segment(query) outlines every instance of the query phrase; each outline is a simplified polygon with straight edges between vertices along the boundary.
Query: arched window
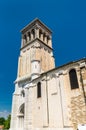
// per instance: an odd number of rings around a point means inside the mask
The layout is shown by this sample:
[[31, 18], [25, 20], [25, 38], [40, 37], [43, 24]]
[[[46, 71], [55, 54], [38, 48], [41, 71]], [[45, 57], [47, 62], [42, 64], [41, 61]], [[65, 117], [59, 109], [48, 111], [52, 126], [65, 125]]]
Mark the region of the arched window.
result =
[[43, 35], [43, 41], [45, 41], [45, 32]]
[[18, 128], [23, 130], [24, 128], [24, 112], [25, 114], [24, 110], [25, 112], [25, 107], [24, 103], [19, 107], [18, 120]]
[[70, 81], [71, 89], [74, 89], [79, 88], [77, 77], [76, 71], [77, 70], [74, 69], [70, 70], [69, 75]]
[[41, 84], [42, 83], [38, 82], [37, 87], [37, 98], [41, 97]]
[[47, 45], [49, 41], [49, 36], [47, 36]]
[[41, 38], [42, 32], [42, 30], [39, 30], [39, 38]]
[[33, 28], [32, 30], [33, 40], [35, 37], [35, 32]]

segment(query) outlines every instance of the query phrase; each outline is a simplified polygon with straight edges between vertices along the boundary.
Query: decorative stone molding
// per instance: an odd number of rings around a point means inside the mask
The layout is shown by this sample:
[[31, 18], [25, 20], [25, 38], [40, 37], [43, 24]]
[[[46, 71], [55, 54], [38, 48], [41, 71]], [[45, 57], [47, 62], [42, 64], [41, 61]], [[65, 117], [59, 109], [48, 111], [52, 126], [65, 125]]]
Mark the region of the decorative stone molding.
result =
[[63, 71], [61, 69], [58, 73], [59, 75], [63, 75]]
[[33, 87], [37, 84], [29, 83], [26, 85], [25, 84], [25, 89], [30, 89], [28, 88]]
[[86, 62], [82, 62], [84, 63], [80, 63], [80, 68], [85, 67], [86, 67]]
[[21, 77], [19, 77], [13, 82], [15, 83], [23, 81], [28, 79], [31, 78], [31, 74], [28, 74]]

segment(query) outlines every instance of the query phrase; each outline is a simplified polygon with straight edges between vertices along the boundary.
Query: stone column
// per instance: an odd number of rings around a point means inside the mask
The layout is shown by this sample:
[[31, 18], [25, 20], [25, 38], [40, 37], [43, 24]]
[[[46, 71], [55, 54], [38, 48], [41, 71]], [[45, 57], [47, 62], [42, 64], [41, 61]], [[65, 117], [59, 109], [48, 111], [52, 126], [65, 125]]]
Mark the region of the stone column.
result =
[[44, 42], [47, 44], [47, 36], [45, 34]]
[[41, 39], [43, 42], [43, 33], [41, 33]]
[[23, 36], [23, 47], [26, 43], [26, 40]]
[[21, 71], [21, 57], [19, 55], [18, 64], [18, 70], [17, 77], [20, 77], [21, 73], [20, 75]]
[[52, 38], [50, 37], [48, 41], [48, 44], [51, 48], [52, 46]]
[[31, 31], [31, 40], [33, 40], [33, 33]]
[[27, 32], [26, 36], [27, 38], [27, 42], [29, 42], [29, 36]]
[[42, 104], [42, 111], [43, 125], [44, 127], [48, 127], [49, 123], [49, 112], [48, 99], [48, 82], [47, 78], [44, 78], [42, 82], [43, 87], [43, 91], [42, 95], [43, 93]]
[[25, 100], [25, 117], [24, 126], [24, 130], [32, 130], [32, 117], [33, 103], [33, 93], [32, 89], [33, 89], [31, 86], [31, 84], [27, 84], [29, 85], [26, 85], [25, 90], [26, 88], [25, 93], [26, 97]]
[[35, 35], [36, 33], [36, 38], [39, 38], [39, 28], [37, 26], [36, 31], [36, 32]]
[[18, 85], [16, 82], [15, 87], [15, 92], [13, 93], [12, 106], [11, 118], [11, 122], [10, 129], [13, 130], [17, 130], [18, 123], [17, 120], [18, 118], [17, 117], [19, 106], [18, 108], [19, 104], [19, 99], [18, 101], [20, 94], [19, 96]]
[[63, 90], [64, 86], [63, 79], [63, 75], [61, 71], [59, 74], [59, 79], [58, 80], [59, 84], [59, 88], [58, 92], [59, 96], [59, 102], [60, 100], [59, 104], [60, 103], [59, 107], [60, 105], [60, 110], [61, 114], [60, 112], [61, 119], [60, 117], [61, 121], [60, 119], [61, 123], [60, 121], [60, 127], [62, 127], [63, 129], [64, 125], [64, 119], [65, 121], [64, 116], [64, 106], [65, 104], [64, 99], [65, 101], [64, 96], [65, 98], [64, 92], [64, 88]]
[[28, 116], [27, 118], [28, 108], [27, 110], [28, 106], [28, 87], [27, 89], [28, 85], [26, 85], [25, 88], [25, 113], [24, 117], [25, 115], [24, 122], [24, 130], [25, 130], [29, 129], [27, 128], [28, 126]]

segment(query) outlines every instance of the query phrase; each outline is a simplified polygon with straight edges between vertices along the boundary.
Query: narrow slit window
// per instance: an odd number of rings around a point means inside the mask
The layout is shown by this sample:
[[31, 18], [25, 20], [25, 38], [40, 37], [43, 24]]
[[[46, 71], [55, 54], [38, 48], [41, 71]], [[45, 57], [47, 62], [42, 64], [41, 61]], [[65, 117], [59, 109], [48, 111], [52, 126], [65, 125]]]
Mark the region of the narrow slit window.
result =
[[77, 77], [76, 71], [77, 70], [74, 69], [70, 70], [69, 75], [70, 81], [71, 89], [74, 89], [79, 88]]
[[21, 92], [21, 96], [24, 97], [25, 97], [25, 93], [23, 89]]
[[41, 97], [41, 84], [42, 83], [38, 82], [37, 87], [37, 98]]

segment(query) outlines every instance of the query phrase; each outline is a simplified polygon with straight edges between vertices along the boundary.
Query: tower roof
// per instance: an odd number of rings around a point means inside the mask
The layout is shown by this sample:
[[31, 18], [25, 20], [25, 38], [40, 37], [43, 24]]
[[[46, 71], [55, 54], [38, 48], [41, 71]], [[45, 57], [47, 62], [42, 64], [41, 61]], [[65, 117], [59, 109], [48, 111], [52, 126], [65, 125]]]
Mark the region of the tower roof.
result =
[[48, 28], [42, 21], [37, 18], [36, 18], [26, 26], [21, 30], [21, 33], [24, 33], [35, 26], [37, 26], [37, 25], [42, 27], [50, 33], [52, 33], [51, 29]]

